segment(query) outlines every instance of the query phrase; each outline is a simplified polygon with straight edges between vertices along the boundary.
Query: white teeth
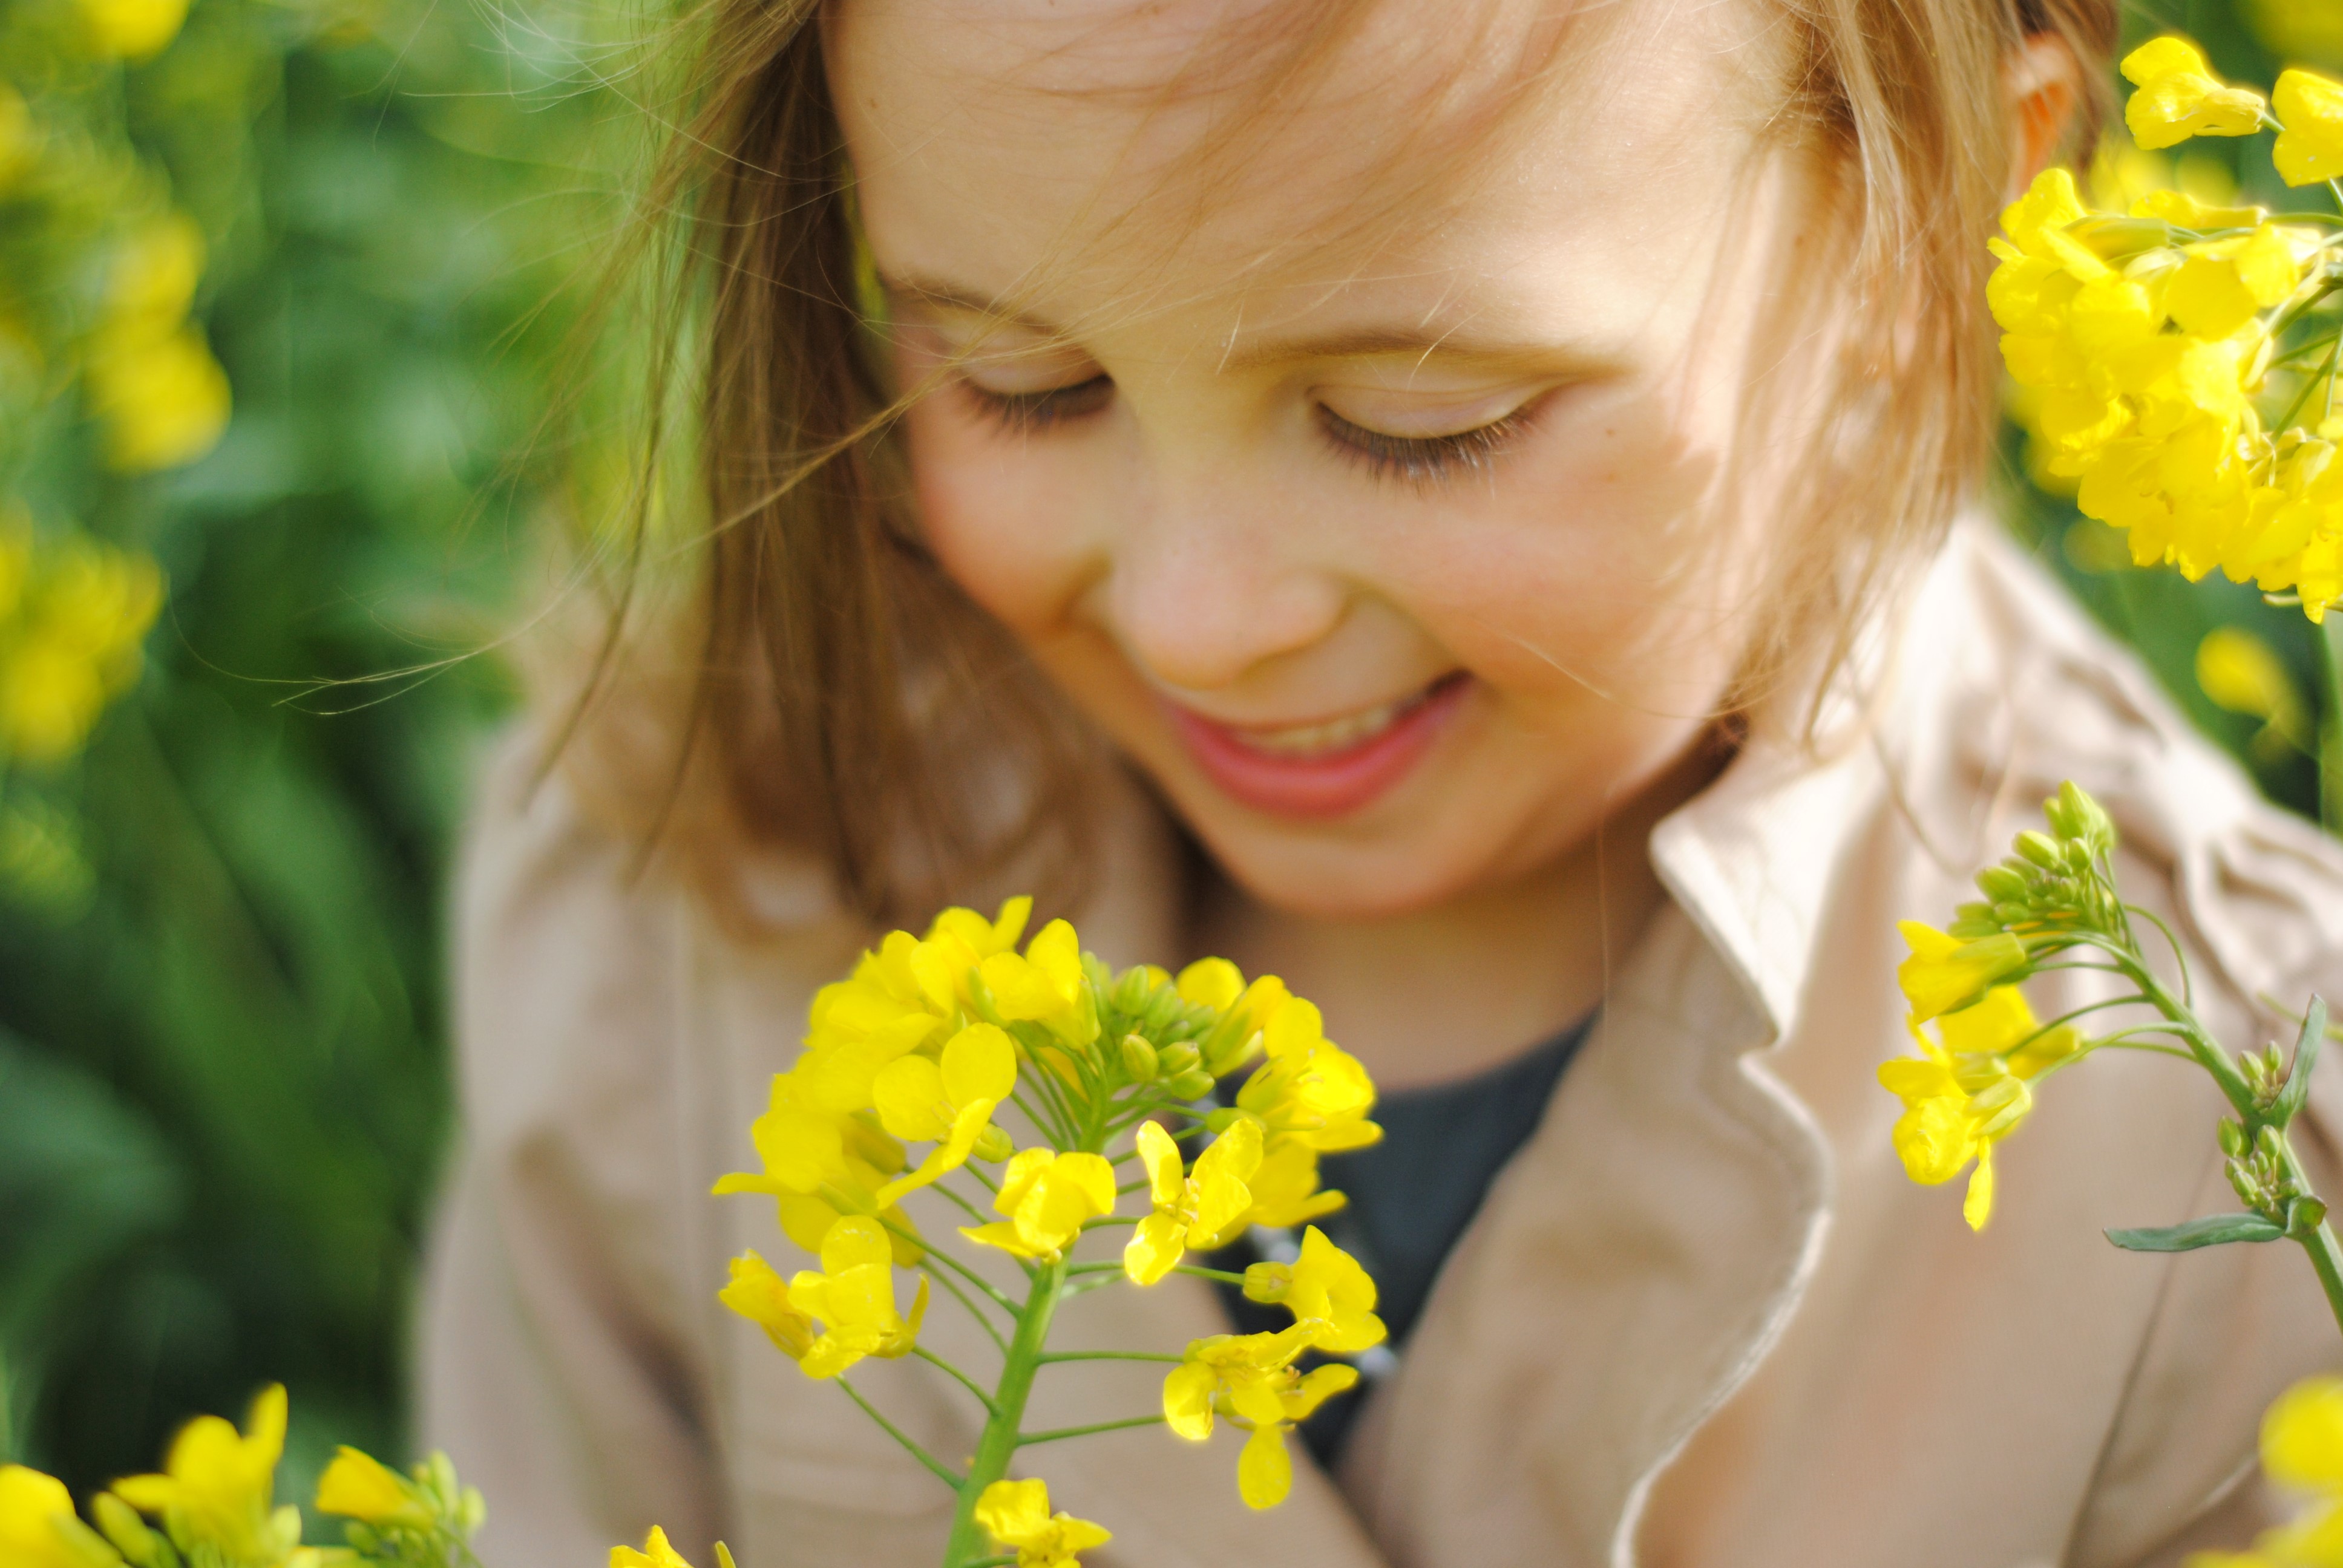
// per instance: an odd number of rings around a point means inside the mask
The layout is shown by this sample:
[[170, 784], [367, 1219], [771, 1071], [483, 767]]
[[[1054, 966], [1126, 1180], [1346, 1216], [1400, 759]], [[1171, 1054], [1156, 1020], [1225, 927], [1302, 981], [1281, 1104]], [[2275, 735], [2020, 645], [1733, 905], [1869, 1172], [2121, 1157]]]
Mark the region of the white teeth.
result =
[[1245, 729], [1238, 737], [1248, 749], [1281, 757], [1296, 758], [1334, 754], [1355, 748], [1382, 733], [1424, 701], [1428, 693], [1420, 692], [1325, 722], [1272, 729]]

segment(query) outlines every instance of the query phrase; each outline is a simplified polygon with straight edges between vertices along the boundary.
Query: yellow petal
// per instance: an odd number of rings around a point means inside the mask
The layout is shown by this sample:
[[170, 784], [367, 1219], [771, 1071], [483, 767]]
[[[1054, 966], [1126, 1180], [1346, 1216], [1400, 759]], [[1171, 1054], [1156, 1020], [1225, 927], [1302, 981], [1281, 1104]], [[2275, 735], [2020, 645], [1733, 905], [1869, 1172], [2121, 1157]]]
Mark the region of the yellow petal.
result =
[[1206, 958], [1183, 968], [1175, 982], [1179, 996], [1189, 1003], [1225, 1011], [1242, 993], [1244, 982], [1237, 967], [1224, 959]]
[[1973, 1231], [1981, 1231], [1990, 1218], [1995, 1196], [1995, 1181], [1991, 1143], [1978, 1146], [1977, 1163], [1967, 1188], [1963, 1209], [1964, 1218]]
[[1246, 1505], [1253, 1510], [1264, 1510], [1280, 1504], [1290, 1493], [1292, 1475], [1291, 1459], [1285, 1445], [1282, 1428], [1273, 1422], [1257, 1427], [1248, 1439], [1240, 1459], [1238, 1475], [1240, 1494]]
[[965, 1105], [978, 1099], [998, 1101], [1007, 1098], [1016, 1086], [1016, 1060], [1014, 1044], [1005, 1031], [991, 1024], [978, 1021], [959, 1032], [947, 1043], [942, 1053], [940, 1077], [945, 1094], [954, 1105]]
[[1012, 1547], [1027, 1544], [1047, 1529], [1050, 1514], [1046, 1482], [1037, 1479], [1022, 1481], [1003, 1480], [990, 1483], [980, 1495], [973, 1512], [977, 1522], [1000, 1543]]
[[1125, 1274], [1135, 1283], [1145, 1286], [1159, 1282], [1184, 1256], [1186, 1228], [1175, 1214], [1159, 1210], [1141, 1221], [1122, 1253]]
[[825, 1236], [820, 1251], [824, 1271], [835, 1277], [860, 1266], [886, 1266], [892, 1254], [885, 1230], [877, 1220], [863, 1215], [850, 1215], [840, 1218]]
[[377, 1524], [402, 1519], [427, 1519], [406, 1482], [387, 1467], [357, 1449], [343, 1445], [319, 1480], [314, 1504], [318, 1512]]
[[936, 1063], [919, 1054], [902, 1056], [881, 1069], [873, 1080], [871, 1095], [885, 1131], [898, 1138], [917, 1142], [944, 1138], [950, 1124], [941, 1112], [947, 1094], [944, 1080]]
[[1191, 1361], [1173, 1369], [1166, 1377], [1163, 1391], [1163, 1411], [1169, 1429], [1183, 1439], [1200, 1442], [1209, 1437], [1215, 1424], [1211, 1397], [1219, 1379], [1211, 1368]]
[[1142, 1122], [1136, 1136], [1136, 1151], [1149, 1176], [1151, 1201], [1160, 1207], [1176, 1204], [1184, 1191], [1183, 1167], [1175, 1141], [1157, 1122]]
[[2290, 69], [2280, 75], [2272, 98], [2278, 116], [2286, 126], [2273, 148], [2273, 159], [2279, 174], [2291, 186], [2302, 186], [2343, 176], [2343, 85], [2301, 69]]

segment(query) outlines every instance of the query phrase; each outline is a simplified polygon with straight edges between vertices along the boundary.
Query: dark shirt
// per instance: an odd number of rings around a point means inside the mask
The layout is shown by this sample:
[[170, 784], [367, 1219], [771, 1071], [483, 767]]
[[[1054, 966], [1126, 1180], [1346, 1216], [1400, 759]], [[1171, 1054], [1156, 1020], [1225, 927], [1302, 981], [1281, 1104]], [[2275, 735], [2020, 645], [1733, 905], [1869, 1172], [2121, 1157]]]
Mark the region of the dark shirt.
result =
[[[1322, 1157], [1323, 1185], [1348, 1194], [1347, 1207], [1317, 1221], [1329, 1239], [1356, 1258], [1378, 1284], [1378, 1309], [1394, 1350], [1404, 1347], [1447, 1257], [1473, 1219], [1495, 1177], [1538, 1126], [1558, 1081], [1592, 1020], [1583, 1020], [1520, 1057], [1470, 1079], [1381, 1097], [1373, 1114], [1384, 1137], [1370, 1148]], [[1330, 1402], [1300, 1432], [1322, 1466], [1337, 1461], [1364, 1389]], [[1222, 1284], [1221, 1297], [1239, 1332], [1281, 1330], [1292, 1320], [1283, 1309], [1247, 1302], [1236, 1287]], [[1212, 1260], [1215, 1266], [1236, 1271], [1261, 1254], [1249, 1239]]]

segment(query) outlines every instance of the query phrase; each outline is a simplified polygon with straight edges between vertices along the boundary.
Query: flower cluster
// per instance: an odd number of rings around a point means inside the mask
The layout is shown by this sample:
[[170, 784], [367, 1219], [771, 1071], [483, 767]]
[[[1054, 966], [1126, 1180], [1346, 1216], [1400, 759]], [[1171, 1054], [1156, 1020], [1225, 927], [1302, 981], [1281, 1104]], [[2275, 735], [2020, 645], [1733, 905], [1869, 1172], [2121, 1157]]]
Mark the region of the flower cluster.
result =
[[282, 1453], [287, 1406], [284, 1389], [273, 1386], [257, 1396], [242, 1432], [219, 1416], [197, 1416], [175, 1439], [162, 1473], [125, 1478], [93, 1500], [90, 1523], [83, 1522], [62, 1482], [22, 1465], [0, 1466], [0, 1561], [15, 1568], [450, 1568], [472, 1562], [468, 1543], [486, 1512], [478, 1493], [462, 1487], [442, 1453], [402, 1477], [356, 1449], [343, 1448], [320, 1479], [317, 1510], [346, 1519], [346, 1547], [304, 1547], [300, 1510], [275, 1503], [275, 1471]]
[[[2149, 191], [2123, 214], [2090, 211], [2066, 169], [2050, 169], [2005, 213], [1988, 297], [2011, 377], [2026, 392], [2039, 460], [2049, 474], [2079, 482], [2078, 504], [2087, 515], [2125, 530], [2137, 564], [2170, 563], [2193, 578], [2217, 568], [2273, 594], [2292, 591], [2315, 620], [2343, 593], [2343, 469], [2334, 462], [2343, 423], [2336, 417], [2337, 328], [2323, 307], [2343, 284], [2343, 240], [2311, 218], [2276, 223], [2261, 208], [2214, 206], [2176, 190]], [[2283, 74], [2271, 100], [2216, 80], [2195, 45], [2167, 36], [2136, 50], [2122, 65], [2136, 87], [2126, 121], [2141, 148], [2164, 148], [2197, 136], [2242, 136], [2278, 127], [2273, 157], [2291, 185], [2328, 181], [2343, 170], [2343, 85], [2298, 69]], [[2256, 398], [2283, 393], [2288, 400], [2268, 419]]]
[[54, 762], [78, 749], [105, 706], [136, 679], [141, 662], [141, 644], [160, 607], [163, 585], [158, 568], [145, 556], [106, 548], [77, 537], [55, 545], [35, 540], [28, 528], [0, 534], [0, 761]]
[[[720, 1297], [813, 1377], [840, 1380], [865, 1358], [916, 1355], [936, 1362], [983, 1402], [985, 1431], [967, 1468], [950, 1466], [889, 1428], [960, 1498], [946, 1563], [982, 1561], [987, 1542], [1034, 1567], [1065, 1563], [1108, 1537], [1101, 1527], [1049, 1512], [1043, 1483], [1004, 1473], [1017, 1450], [1041, 1438], [1017, 1429], [1060, 1299], [1117, 1280], [1149, 1287], [1178, 1271], [1217, 1277], [1293, 1314], [1283, 1332], [1195, 1340], [1183, 1352], [1132, 1351], [1126, 1359], [1171, 1362], [1160, 1413], [1108, 1425], [1162, 1424], [1199, 1441], [1223, 1417], [1251, 1433], [1239, 1463], [1240, 1495], [1256, 1508], [1281, 1502], [1292, 1484], [1284, 1432], [1357, 1378], [1347, 1365], [1298, 1366], [1301, 1357], [1356, 1354], [1383, 1341], [1373, 1281], [1313, 1226], [1294, 1261], [1224, 1274], [1188, 1261], [1228, 1244], [1251, 1226], [1299, 1226], [1342, 1205], [1342, 1194], [1321, 1190], [1320, 1156], [1374, 1142], [1374, 1088], [1360, 1063], [1326, 1037], [1320, 1010], [1270, 976], [1249, 980], [1231, 963], [1207, 958], [1175, 974], [1150, 965], [1111, 972], [1058, 920], [1026, 939], [1031, 900], [1016, 898], [989, 919], [966, 908], [944, 910], [922, 936], [893, 931], [811, 1001], [802, 1054], [773, 1081], [768, 1107], [749, 1129], [761, 1169], [724, 1177], [715, 1191], [771, 1195], [782, 1231], [821, 1263], [787, 1278], [753, 1251], [736, 1259]], [[980, 1318], [1003, 1358], [991, 1389], [918, 1343], [931, 1290]], [[921, 1194], [960, 1210], [956, 1238], [1022, 1272], [1021, 1301], [915, 1222], [905, 1201]], [[1118, 1257], [1077, 1261], [1086, 1236], [1129, 1226]], [[917, 1277], [910, 1309], [900, 1306], [897, 1269]], [[1143, 1212], [1123, 1213], [1131, 1192], [1144, 1193]], [[620, 1568], [666, 1549], [657, 1539]]]

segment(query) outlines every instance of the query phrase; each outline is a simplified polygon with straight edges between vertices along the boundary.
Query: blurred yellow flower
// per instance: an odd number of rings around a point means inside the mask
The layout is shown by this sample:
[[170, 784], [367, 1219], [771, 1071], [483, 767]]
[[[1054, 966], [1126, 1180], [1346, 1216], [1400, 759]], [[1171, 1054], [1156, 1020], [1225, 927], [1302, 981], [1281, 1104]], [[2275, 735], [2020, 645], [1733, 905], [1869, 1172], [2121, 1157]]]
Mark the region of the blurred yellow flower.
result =
[[[243, 1434], [223, 1418], [204, 1414], [188, 1422], [171, 1445], [164, 1473], [127, 1477], [115, 1483], [114, 1493], [139, 1511], [164, 1518], [174, 1537], [210, 1543], [232, 1561], [277, 1561], [289, 1548], [281, 1522], [273, 1516], [274, 1471], [282, 1453], [287, 1402], [283, 1385], [271, 1385], [255, 1400]], [[297, 1541], [297, 1514], [290, 1533]]]
[[2127, 104], [2126, 123], [2139, 147], [2153, 150], [2173, 146], [2196, 136], [2251, 136], [2260, 126], [2263, 99], [2251, 90], [2226, 85], [2212, 76], [2206, 58], [2194, 44], [2174, 35], [2155, 39], [2126, 56], [2119, 69], [2138, 88]]
[[928, 1302], [928, 1281], [922, 1273], [909, 1317], [899, 1313], [895, 1305], [891, 1247], [878, 1221], [860, 1215], [841, 1218], [832, 1225], [820, 1248], [822, 1271], [800, 1271], [790, 1282], [787, 1298], [791, 1308], [826, 1326], [799, 1360], [800, 1370], [812, 1378], [834, 1377], [867, 1356], [892, 1359], [908, 1353], [914, 1346]]
[[2273, 160], [2279, 175], [2292, 186], [2334, 179], [2343, 175], [2343, 85], [2299, 68], [2283, 71], [2276, 85], [2272, 102], [2285, 128], [2273, 146]]
[[1140, 1125], [1136, 1150], [1149, 1175], [1152, 1212], [1141, 1221], [1122, 1255], [1126, 1275], [1139, 1285], [1153, 1285], [1178, 1264], [1188, 1247], [1204, 1251], [1219, 1245], [1242, 1221], [1254, 1201], [1246, 1181], [1261, 1162], [1262, 1141], [1259, 1123], [1242, 1119], [1222, 1134], [1198, 1158], [1192, 1171], [1186, 1171], [1173, 1139], [1151, 1120]]
[[2253, 747], [2258, 756], [2309, 748], [2312, 739], [2309, 719], [2294, 681], [2280, 658], [2264, 640], [2246, 629], [2234, 626], [2216, 628], [2201, 640], [2195, 657], [2195, 678], [2208, 699], [2223, 709], [2263, 720], [2264, 729], [2254, 737]]
[[159, 570], [149, 558], [75, 539], [58, 547], [38, 548], [26, 533], [0, 534], [0, 755], [32, 762], [54, 762], [79, 749], [106, 702], [136, 680], [141, 644], [161, 605], [163, 588]]
[[80, 0], [82, 14], [93, 49], [100, 55], [136, 60], [157, 54], [176, 36], [186, 17], [189, 0]]
[[1085, 1221], [1112, 1213], [1116, 1198], [1114, 1169], [1101, 1155], [1086, 1152], [1055, 1152], [1042, 1147], [1020, 1151], [1005, 1169], [993, 1208], [1010, 1220], [960, 1231], [972, 1240], [1028, 1260], [1053, 1260], [1079, 1235]]
[[2343, 1568], [2343, 1379], [2327, 1376], [2308, 1379], [2289, 1389], [2266, 1412], [2261, 1431], [2261, 1461], [2266, 1476], [2278, 1486], [2302, 1494], [2306, 1506], [2295, 1519], [2261, 1533], [2249, 1553], [2198, 1553], [2187, 1559], [2187, 1568]]
[[2273, 54], [2287, 59], [2314, 58], [2332, 63], [2343, 60], [2343, 0], [2247, 0], [2243, 12], [2251, 29]]
[[315, 1506], [320, 1513], [355, 1519], [372, 1525], [428, 1525], [433, 1516], [410, 1483], [368, 1455], [354, 1448], [343, 1444], [320, 1478], [315, 1498]]
[[1018, 1568], [1072, 1568], [1079, 1553], [1111, 1541], [1111, 1533], [1096, 1523], [1061, 1512], [1051, 1515], [1045, 1482], [1036, 1479], [1025, 1481], [999, 1480], [987, 1487], [975, 1504], [975, 1517], [996, 1543], [1017, 1553]]
[[185, 215], [170, 215], [137, 229], [118, 249], [109, 272], [103, 319], [91, 338], [85, 369], [91, 413], [106, 427], [109, 460], [126, 471], [147, 471], [183, 465], [210, 451], [226, 427], [232, 401], [228, 382], [199, 330], [186, 320], [201, 275], [205, 250], [200, 232]]
[[85, 1529], [77, 1529], [72, 1497], [61, 1481], [18, 1464], [0, 1465], [0, 1563], [10, 1568], [102, 1568], [112, 1553], [90, 1551], [93, 1541]]

